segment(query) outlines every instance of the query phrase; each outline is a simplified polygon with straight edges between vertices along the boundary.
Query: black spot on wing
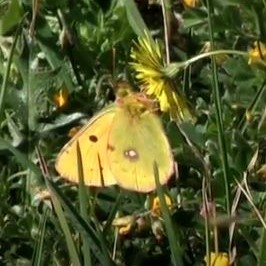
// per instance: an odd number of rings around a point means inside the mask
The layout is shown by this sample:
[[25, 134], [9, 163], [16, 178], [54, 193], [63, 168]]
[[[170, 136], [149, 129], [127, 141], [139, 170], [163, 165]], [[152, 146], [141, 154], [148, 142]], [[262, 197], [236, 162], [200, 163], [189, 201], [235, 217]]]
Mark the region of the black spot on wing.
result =
[[98, 140], [97, 136], [93, 135], [90, 135], [89, 138], [90, 141], [96, 143]]

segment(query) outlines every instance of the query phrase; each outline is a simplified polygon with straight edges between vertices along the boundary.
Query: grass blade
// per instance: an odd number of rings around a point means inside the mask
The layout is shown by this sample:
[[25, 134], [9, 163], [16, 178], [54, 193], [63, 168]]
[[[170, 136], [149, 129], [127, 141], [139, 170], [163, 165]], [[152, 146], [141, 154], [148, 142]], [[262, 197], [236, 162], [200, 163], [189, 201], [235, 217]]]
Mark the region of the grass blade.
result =
[[[261, 239], [259, 248], [260, 250], [258, 258], [258, 266], [262, 266], [266, 265], [266, 229], [264, 227], [260, 230], [262, 231], [261, 234]], [[266, 213], [264, 209], [264, 220], [266, 217]]]
[[[60, 224], [62, 229], [65, 236], [67, 246], [69, 253], [70, 258], [73, 264], [74, 265], [81, 266], [81, 262], [80, 262], [76, 247], [73, 240], [70, 230], [69, 226], [68, 226], [66, 218], [61, 204], [55, 192], [54, 194], [54, 190], [52, 190], [51, 197], [51, 199], [53, 203], [54, 209], [56, 213]], [[51, 187], [51, 183], [48, 185], [50, 189]], [[50, 182], [49, 180], [48, 183]]]
[[[225, 204], [227, 215], [230, 216], [231, 205], [230, 200], [230, 196], [229, 177], [229, 169], [227, 151], [225, 140], [224, 126], [223, 122], [221, 97], [219, 89], [218, 80], [218, 74], [216, 62], [214, 57], [212, 55], [211, 59], [212, 79], [212, 85], [214, 97], [215, 112], [218, 131], [218, 137], [219, 145], [221, 152], [221, 157], [223, 173], [223, 177], [225, 190]], [[207, 0], [208, 17], [209, 35], [211, 47], [211, 50], [214, 50], [215, 47], [214, 42], [214, 34], [213, 23], [212, 19], [214, 15], [213, 4], [211, 0]]]
[[165, 194], [161, 185], [159, 181], [159, 174], [158, 167], [156, 162], [154, 162], [154, 173], [156, 184], [158, 196], [160, 200], [160, 203], [163, 216], [165, 225], [166, 232], [168, 237], [170, 248], [172, 256], [172, 261], [175, 266], [181, 266], [183, 265], [182, 256], [182, 252], [178, 235], [179, 235], [177, 228], [174, 228], [171, 218], [169, 210], [165, 201], [165, 197], [164, 196]]
[[[86, 221], [89, 221], [88, 210], [89, 200], [86, 194], [86, 190], [84, 182], [83, 167], [83, 166], [79, 142], [77, 142], [77, 148], [76, 146], [77, 152], [77, 157], [78, 175], [79, 179], [78, 192], [80, 207], [80, 214], [82, 218]], [[84, 234], [81, 234], [82, 241], [83, 245], [82, 249], [84, 262], [84, 266], [91, 266], [92, 264], [92, 260], [91, 255], [90, 248], [87, 241], [86, 240], [85, 241], [86, 237]]]
[[43, 214], [42, 219], [39, 230], [39, 234], [40, 236], [37, 241], [34, 254], [33, 259], [32, 265], [34, 266], [38, 266], [42, 265], [42, 255], [44, 251], [44, 242], [45, 236], [46, 224], [48, 216], [49, 212], [50, 214], [50, 209], [47, 208], [45, 211], [44, 216]]
[[82, 234], [86, 235], [86, 237], [85, 241], [87, 241], [90, 248], [92, 252], [102, 265], [114, 265], [112, 260], [110, 256], [107, 257], [105, 253], [104, 255], [101, 246], [101, 241], [99, 240], [99, 236], [96, 232], [92, 226], [83, 219], [82, 218], [75, 208], [70, 202], [62, 193], [53, 182], [48, 179], [47, 180], [47, 184], [53, 194], [59, 199], [67, 214], [72, 222], [73, 227]]
[[126, 0], [128, 1], [124, 1], [124, 3], [126, 10], [129, 23], [136, 34], [141, 37], [145, 37], [145, 32], [147, 32], [148, 34], [149, 31], [137, 7], [135, 2], [132, 0]]
[[11, 145], [7, 141], [2, 138], [0, 138], [0, 150], [8, 150], [14, 155], [18, 162], [20, 164], [26, 169], [28, 169], [32, 171], [38, 179], [39, 184], [42, 185], [43, 183], [42, 179], [41, 178], [41, 172], [39, 168], [32, 162], [30, 161], [26, 155], [22, 153]]
[[9, 75], [10, 74], [11, 66], [12, 61], [15, 50], [19, 35], [21, 32], [23, 23], [26, 16], [24, 14], [24, 16], [21, 20], [18, 27], [17, 27], [14, 40], [9, 54], [7, 63], [6, 70], [3, 77], [3, 81], [0, 92], [0, 121], [2, 121], [4, 108], [4, 102], [7, 88]]

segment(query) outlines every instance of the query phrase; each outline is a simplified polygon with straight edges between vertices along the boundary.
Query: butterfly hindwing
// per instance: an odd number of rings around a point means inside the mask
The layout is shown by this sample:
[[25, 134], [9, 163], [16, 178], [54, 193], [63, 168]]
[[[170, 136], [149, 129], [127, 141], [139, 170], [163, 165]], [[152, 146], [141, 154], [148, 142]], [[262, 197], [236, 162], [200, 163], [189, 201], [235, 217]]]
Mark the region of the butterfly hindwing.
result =
[[127, 189], [143, 192], [148, 192], [156, 189], [153, 166], [155, 161], [158, 165], [160, 183], [165, 184], [173, 172], [173, 160], [171, 150], [166, 136], [163, 130], [160, 120], [156, 115], [149, 111], [144, 112], [143, 114], [134, 116], [122, 108], [117, 109], [108, 140], [107, 156], [111, 170], [117, 181], [120, 186]]

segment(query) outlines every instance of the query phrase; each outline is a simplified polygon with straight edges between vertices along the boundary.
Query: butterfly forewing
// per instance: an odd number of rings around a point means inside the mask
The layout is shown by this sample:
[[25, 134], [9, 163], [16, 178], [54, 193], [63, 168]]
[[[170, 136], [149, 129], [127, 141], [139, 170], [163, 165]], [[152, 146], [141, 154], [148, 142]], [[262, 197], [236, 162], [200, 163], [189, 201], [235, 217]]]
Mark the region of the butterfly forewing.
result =
[[101, 112], [90, 120], [62, 149], [58, 155], [55, 166], [57, 171], [59, 172], [61, 176], [70, 181], [78, 183], [79, 179], [78, 175], [77, 152], [77, 140], [79, 143], [83, 168], [84, 184], [90, 186], [96, 186], [98, 187], [116, 184], [116, 181], [111, 171], [110, 171], [107, 159], [107, 146], [109, 131], [113, 122], [115, 114], [115, 107], [111, 107]]

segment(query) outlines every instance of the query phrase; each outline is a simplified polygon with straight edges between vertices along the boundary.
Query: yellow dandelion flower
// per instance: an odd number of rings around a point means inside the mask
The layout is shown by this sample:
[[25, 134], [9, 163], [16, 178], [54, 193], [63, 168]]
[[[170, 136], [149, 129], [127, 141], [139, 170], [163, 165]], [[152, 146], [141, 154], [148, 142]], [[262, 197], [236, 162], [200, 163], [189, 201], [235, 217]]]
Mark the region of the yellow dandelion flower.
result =
[[[210, 257], [210, 265], [213, 266], [229, 266], [230, 264], [229, 257], [227, 253], [217, 253], [211, 252]], [[207, 257], [206, 255], [204, 259], [205, 261], [207, 264]]]
[[[155, 217], [160, 217], [162, 216], [161, 209], [161, 205], [160, 200], [158, 196], [157, 196], [152, 200], [151, 209], [151, 215]], [[170, 209], [172, 205], [172, 201], [170, 197], [166, 195], [164, 195], [166, 204]]]
[[155, 98], [159, 101], [160, 109], [163, 112], [169, 112], [171, 119], [179, 122], [184, 121], [194, 121], [194, 118], [187, 104], [186, 98], [180, 90], [175, 88], [175, 83], [168, 77], [164, 74], [165, 63], [158, 43], [146, 35], [146, 37], [138, 39], [138, 43], [132, 48], [131, 53], [131, 57], [133, 61], [131, 65], [137, 73], [136, 78], [140, 80], [141, 84], [141, 88], [146, 94]]
[[194, 7], [198, 6], [199, 2], [199, 0], [183, 0], [183, 4], [188, 7]]
[[58, 109], [62, 109], [67, 105], [68, 101], [69, 93], [68, 94], [68, 89], [64, 86], [61, 87], [63, 88], [60, 88], [58, 92], [54, 95], [53, 99], [55, 104]]
[[249, 57], [248, 64], [254, 64], [258, 63], [266, 65], [266, 48], [265, 44], [264, 44], [260, 42], [256, 41], [255, 43], [254, 41], [254, 47], [250, 49], [249, 50]]

